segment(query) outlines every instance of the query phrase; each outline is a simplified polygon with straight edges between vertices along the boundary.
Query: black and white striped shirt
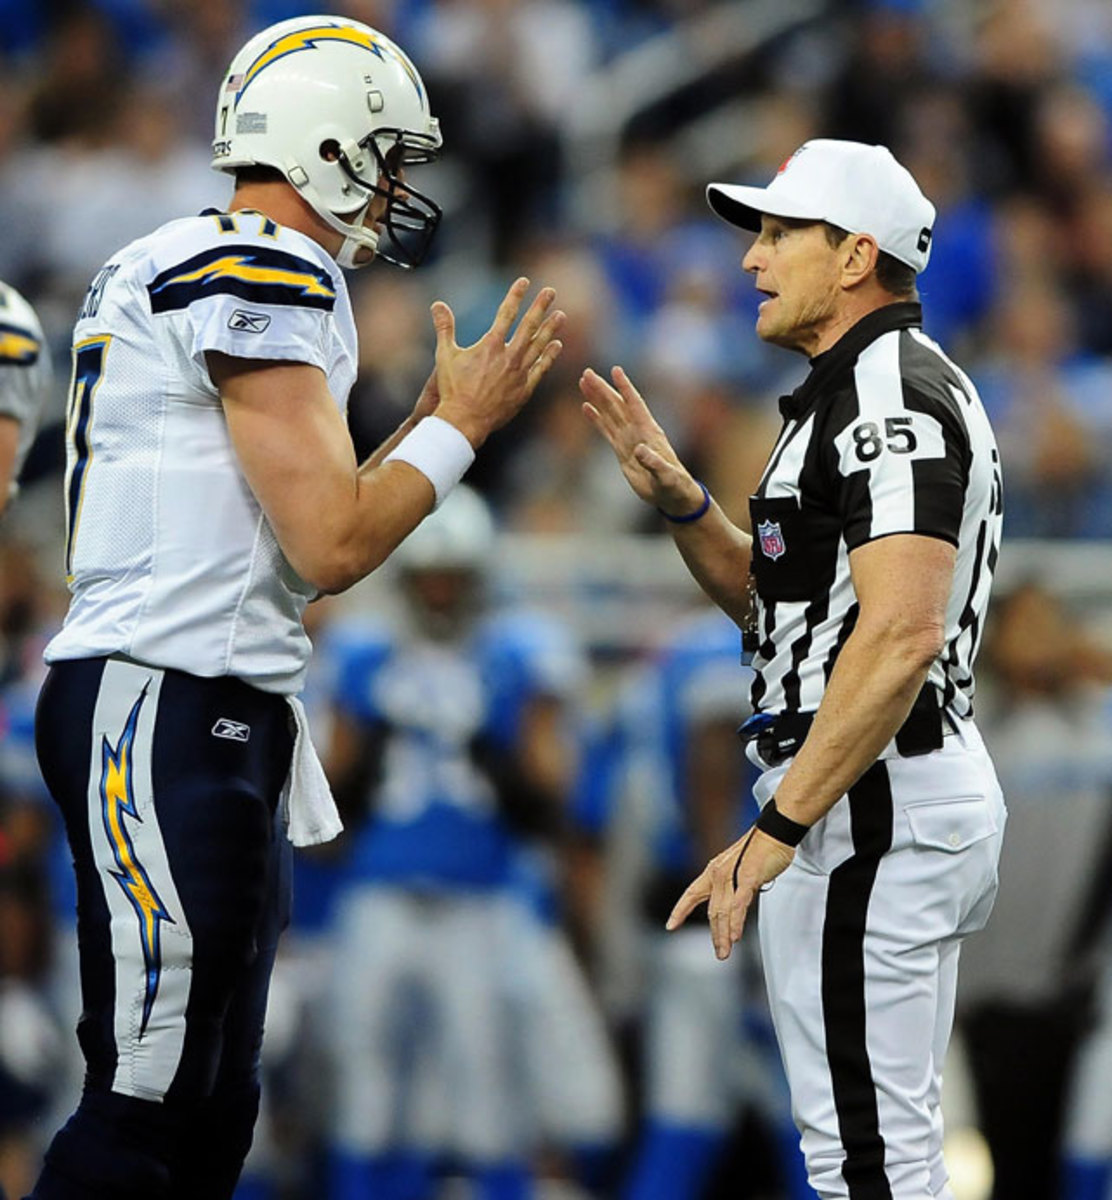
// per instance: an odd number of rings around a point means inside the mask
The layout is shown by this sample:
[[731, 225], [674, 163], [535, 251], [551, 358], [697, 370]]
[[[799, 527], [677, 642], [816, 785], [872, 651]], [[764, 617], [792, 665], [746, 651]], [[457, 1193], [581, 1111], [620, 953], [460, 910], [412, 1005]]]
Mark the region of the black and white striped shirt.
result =
[[946, 644], [927, 676], [944, 708], [955, 717], [971, 715], [974, 689], [972, 666], [979, 644], [1002, 530], [1001, 468], [993, 434], [972, 381], [922, 332], [920, 305], [898, 302], [870, 313], [813, 362], [808, 378], [780, 407], [786, 420], [756, 493], [750, 500], [756, 604], [753, 710], [779, 714], [817, 710], [835, 661], [857, 620], [858, 606], [849, 571], [849, 553], [862, 544], [890, 534], [913, 533], [946, 539], [957, 547], [957, 560], [946, 616]]

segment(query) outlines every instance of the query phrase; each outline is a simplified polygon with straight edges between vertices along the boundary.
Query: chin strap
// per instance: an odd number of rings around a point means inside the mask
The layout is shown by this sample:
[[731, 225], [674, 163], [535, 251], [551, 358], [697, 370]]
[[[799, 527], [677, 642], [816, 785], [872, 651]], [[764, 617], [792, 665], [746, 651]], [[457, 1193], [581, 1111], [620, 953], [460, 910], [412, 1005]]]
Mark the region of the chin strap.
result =
[[[379, 235], [374, 230], [362, 229], [355, 233], [346, 234], [345, 239], [336, 255], [336, 260], [341, 267], [347, 269], [358, 269], [370, 265], [377, 254]], [[355, 256], [358, 251], [365, 248], [371, 251], [370, 256], [360, 261], [356, 261]], [[342, 232], [345, 226], [337, 218], [337, 222], [328, 222]]]
[[[337, 262], [343, 269], [358, 269], [368, 265], [374, 258], [378, 249], [379, 235], [375, 230], [364, 227], [362, 223], [374, 197], [369, 195], [364, 204], [354, 215], [354, 223], [348, 223], [325, 207], [316, 188], [305, 177], [305, 182], [299, 186], [296, 180], [305, 175], [301, 168], [294, 165], [284, 172], [291, 184], [322, 219], [333, 229], [344, 236], [344, 241], [335, 256]], [[372, 255], [364, 261], [355, 261], [355, 255], [362, 249], [370, 250]]]

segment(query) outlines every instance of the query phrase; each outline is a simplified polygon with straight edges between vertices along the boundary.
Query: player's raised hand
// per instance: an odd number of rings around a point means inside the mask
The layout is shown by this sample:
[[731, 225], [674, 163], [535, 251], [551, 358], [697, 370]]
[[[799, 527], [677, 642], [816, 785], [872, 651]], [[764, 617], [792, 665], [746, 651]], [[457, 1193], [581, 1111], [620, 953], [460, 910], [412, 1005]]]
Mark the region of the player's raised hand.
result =
[[448, 304], [438, 300], [432, 306], [432, 317], [437, 336], [435, 386], [439, 399], [437, 415], [457, 426], [476, 447], [520, 410], [564, 348], [556, 336], [565, 319], [565, 313], [552, 307], [556, 293], [551, 287], [542, 288], [514, 330], [514, 325], [529, 286], [529, 280], [523, 277], [515, 281], [500, 304], [489, 330], [472, 346], [460, 347], [455, 340], [455, 316]]
[[586, 417], [609, 443], [630, 486], [641, 499], [672, 515], [682, 515], [695, 511], [704, 500], [701, 488], [680, 461], [666, 435], [651, 413], [644, 400], [622, 368], [617, 366], [612, 369], [613, 386], [590, 368], [581, 375], [579, 386], [584, 398], [583, 410]]
[[699, 905], [706, 902], [713, 946], [719, 960], [728, 958], [733, 945], [740, 939], [751, 904], [761, 888], [782, 873], [794, 858], [795, 849], [752, 827], [742, 838], [713, 858], [679, 898], [666, 923], [666, 929], [672, 931], [680, 927]]

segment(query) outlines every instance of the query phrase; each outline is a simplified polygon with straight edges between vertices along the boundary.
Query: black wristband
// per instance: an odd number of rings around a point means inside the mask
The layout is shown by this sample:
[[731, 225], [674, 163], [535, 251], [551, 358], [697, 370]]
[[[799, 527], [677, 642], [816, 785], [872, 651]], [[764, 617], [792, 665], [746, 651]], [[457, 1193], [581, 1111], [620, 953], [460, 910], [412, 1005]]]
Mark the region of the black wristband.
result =
[[784, 844], [793, 847], [797, 847], [811, 827], [795, 821], [778, 811], [774, 797], [767, 802], [754, 825], [767, 835]]
[[675, 516], [658, 507], [657, 511], [668, 521], [674, 523], [692, 523], [703, 517], [709, 509], [711, 502], [711, 497], [707, 486], [700, 481], [696, 480], [703, 493], [703, 500], [700, 506], [693, 512], [687, 515]]

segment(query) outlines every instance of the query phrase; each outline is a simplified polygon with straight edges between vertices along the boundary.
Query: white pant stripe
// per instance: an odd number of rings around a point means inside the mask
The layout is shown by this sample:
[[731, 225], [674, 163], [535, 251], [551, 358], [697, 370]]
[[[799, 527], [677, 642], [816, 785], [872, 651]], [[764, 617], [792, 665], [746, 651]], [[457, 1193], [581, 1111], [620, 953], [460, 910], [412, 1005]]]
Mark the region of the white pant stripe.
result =
[[181, 1059], [190, 979], [188, 968], [192, 958], [192, 939], [170, 870], [153, 803], [151, 758], [162, 671], [111, 659], [105, 665], [94, 718], [87, 814], [94, 856], [110, 914], [110, 934], [116, 967], [114, 1028], [118, 1057], [112, 1090], [144, 1099], [162, 1100]]

